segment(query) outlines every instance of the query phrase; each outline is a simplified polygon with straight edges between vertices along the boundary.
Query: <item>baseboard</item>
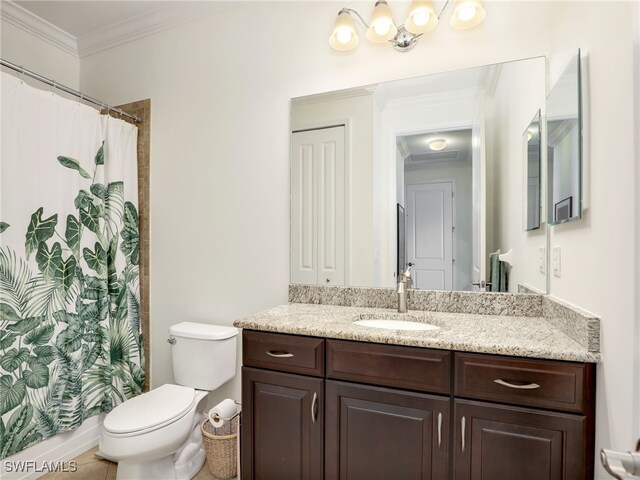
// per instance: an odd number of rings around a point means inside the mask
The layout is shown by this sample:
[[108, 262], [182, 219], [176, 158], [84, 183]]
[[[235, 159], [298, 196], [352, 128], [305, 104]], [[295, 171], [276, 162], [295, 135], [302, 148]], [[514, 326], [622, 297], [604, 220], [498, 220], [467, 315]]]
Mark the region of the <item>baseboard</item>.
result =
[[[41, 471], [46, 462], [67, 462], [75, 458], [98, 444], [102, 425], [105, 415], [101, 414], [88, 419], [77, 429], [71, 432], [65, 432], [49, 438], [23, 451], [1, 460], [2, 465], [0, 471], [3, 480], [34, 480], [48, 473], [47, 471]], [[31, 468], [23, 471], [8, 471], [7, 465], [11, 464], [14, 470], [17, 462], [35, 462]]]

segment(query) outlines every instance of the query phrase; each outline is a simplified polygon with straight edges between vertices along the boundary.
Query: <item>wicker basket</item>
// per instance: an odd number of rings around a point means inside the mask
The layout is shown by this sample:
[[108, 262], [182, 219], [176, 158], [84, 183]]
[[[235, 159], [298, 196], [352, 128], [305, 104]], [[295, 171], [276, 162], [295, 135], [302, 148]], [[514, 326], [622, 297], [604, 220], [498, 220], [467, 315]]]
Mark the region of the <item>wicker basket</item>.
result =
[[238, 415], [230, 421], [224, 423], [221, 427], [217, 428], [212, 425], [207, 418], [202, 424], [201, 428], [204, 449], [206, 453], [207, 461], [212, 476], [217, 479], [231, 479], [237, 477], [237, 464], [238, 460], [237, 453], [238, 429]]

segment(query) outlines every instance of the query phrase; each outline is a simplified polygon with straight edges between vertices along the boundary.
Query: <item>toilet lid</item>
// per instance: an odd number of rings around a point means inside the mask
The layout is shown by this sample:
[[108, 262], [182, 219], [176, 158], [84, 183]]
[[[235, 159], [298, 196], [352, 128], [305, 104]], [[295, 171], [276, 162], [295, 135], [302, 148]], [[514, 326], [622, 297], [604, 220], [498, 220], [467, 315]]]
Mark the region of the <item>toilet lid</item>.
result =
[[193, 405], [195, 398], [195, 388], [166, 384], [158, 388], [128, 400], [118, 406], [106, 416], [103, 426], [108, 432], [122, 434], [133, 433], [152, 428], [172, 421], [184, 415]]

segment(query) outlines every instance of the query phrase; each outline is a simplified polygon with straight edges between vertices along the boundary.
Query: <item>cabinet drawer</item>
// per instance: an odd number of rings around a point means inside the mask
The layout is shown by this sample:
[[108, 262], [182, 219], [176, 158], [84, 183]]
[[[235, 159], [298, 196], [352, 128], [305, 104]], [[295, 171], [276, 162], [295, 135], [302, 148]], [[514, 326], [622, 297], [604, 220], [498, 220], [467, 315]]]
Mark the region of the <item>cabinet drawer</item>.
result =
[[319, 338], [243, 330], [243, 365], [315, 376], [324, 376], [324, 339]]
[[327, 378], [346, 380], [437, 393], [450, 394], [450, 379], [451, 353], [447, 351], [425, 349], [421, 348], [364, 343], [334, 340], [327, 340]]
[[455, 392], [456, 396], [529, 406], [533, 406], [579, 413], [588, 413], [592, 407], [589, 394], [593, 389], [594, 376], [593, 365], [507, 357], [501, 358], [495, 356], [455, 353]]

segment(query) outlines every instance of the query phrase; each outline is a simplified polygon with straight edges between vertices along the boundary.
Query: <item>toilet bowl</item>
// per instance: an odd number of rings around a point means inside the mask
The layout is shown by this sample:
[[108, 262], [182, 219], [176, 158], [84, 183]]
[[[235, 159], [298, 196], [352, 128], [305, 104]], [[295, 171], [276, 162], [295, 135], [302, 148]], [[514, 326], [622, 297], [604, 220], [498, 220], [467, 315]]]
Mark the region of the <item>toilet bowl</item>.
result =
[[194, 477], [204, 464], [206, 456], [202, 446], [200, 426], [205, 417], [203, 413], [209, 391], [216, 389], [235, 375], [235, 356], [237, 328], [184, 322], [171, 327], [170, 332], [174, 376], [177, 384], [167, 384], [128, 400], [119, 405], [106, 416], [100, 438], [99, 452], [106, 458], [118, 462], [117, 479], [122, 480], [156, 479], [189, 480]]

